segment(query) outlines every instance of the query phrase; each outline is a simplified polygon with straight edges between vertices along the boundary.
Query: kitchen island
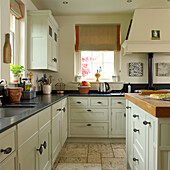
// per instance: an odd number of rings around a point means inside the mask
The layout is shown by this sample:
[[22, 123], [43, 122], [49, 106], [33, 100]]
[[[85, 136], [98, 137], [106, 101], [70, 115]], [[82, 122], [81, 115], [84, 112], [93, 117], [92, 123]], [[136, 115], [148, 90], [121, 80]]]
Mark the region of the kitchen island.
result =
[[132, 94], [126, 94], [125, 97], [127, 99], [126, 104], [126, 116], [127, 114], [126, 123], [126, 133], [127, 155], [127, 164], [131, 169], [146, 170], [170, 170], [170, 101], [164, 101], [155, 99], [151, 99], [148, 95]]

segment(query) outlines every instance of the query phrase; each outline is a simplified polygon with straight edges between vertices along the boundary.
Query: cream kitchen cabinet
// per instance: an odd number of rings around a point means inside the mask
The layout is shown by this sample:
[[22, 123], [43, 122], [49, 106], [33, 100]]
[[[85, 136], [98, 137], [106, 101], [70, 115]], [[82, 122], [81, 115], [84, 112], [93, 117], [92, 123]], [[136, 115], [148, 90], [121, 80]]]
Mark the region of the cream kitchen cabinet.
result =
[[51, 127], [52, 131], [51, 137], [52, 141], [51, 141], [52, 157], [52, 164], [54, 164], [55, 160], [57, 157], [62, 147], [62, 103], [61, 101], [57, 103], [52, 106], [52, 123]]
[[70, 97], [69, 100], [69, 137], [108, 137], [109, 133], [109, 97]]
[[45, 70], [58, 71], [58, 25], [53, 16], [50, 10], [37, 10], [35, 11], [29, 11], [27, 12], [28, 18], [28, 48], [27, 52], [29, 57], [28, 58], [28, 69], [37, 70], [42, 69], [40, 70]]
[[16, 152], [15, 152], [12, 154], [2, 162], [0, 164], [0, 170], [17, 170], [17, 165], [16, 160], [17, 162], [16, 156]]
[[126, 134], [126, 130], [125, 132], [126, 126], [126, 111], [125, 106], [126, 108], [126, 103], [125, 103], [126, 101], [124, 97], [113, 97], [115, 98], [111, 98], [111, 127], [110, 137], [119, 138], [125, 138]]
[[[164, 162], [161, 162], [161, 155], [159, 155], [158, 148], [159, 148], [158, 135], [160, 135], [159, 126], [163, 119], [159, 119], [160, 121], [159, 123], [158, 118], [157, 118], [151, 115], [134, 104], [129, 101], [127, 101], [127, 109], [126, 113], [127, 117], [126, 121], [127, 127], [126, 135], [127, 145], [127, 162], [131, 169], [146, 170], [162, 170], [170, 168], [168, 160], [164, 159]], [[164, 138], [161, 138], [160, 141], [164, 141], [168, 138], [164, 136]], [[158, 167], [159, 163], [163, 164], [166, 168], [163, 168], [162, 164], [158, 169]], [[165, 129], [168, 130], [169, 126], [168, 128], [165, 124]], [[169, 145], [170, 147], [170, 142]], [[157, 160], [160, 159], [159, 161]]]
[[67, 122], [68, 124], [67, 119], [67, 99], [63, 99], [62, 102], [62, 146], [63, 146], [67, 138]]
[[42, 169], [46, 170], [50, 170], [51, 168], [51, 136], [50, 132], [51, 124], [51, 107], [47, 107], [49, 108], [45, 109], [37, 114], [26, 120], [22, 122], [17, 125], [18, 129], [18, 164], [19, 170], [39, 170], [37, 169], [42, 170]]
[[17, 170], [16, 149], [16, 127], [13, 127], [8, 130], [0, 134], [0, 169], [3, 170]]

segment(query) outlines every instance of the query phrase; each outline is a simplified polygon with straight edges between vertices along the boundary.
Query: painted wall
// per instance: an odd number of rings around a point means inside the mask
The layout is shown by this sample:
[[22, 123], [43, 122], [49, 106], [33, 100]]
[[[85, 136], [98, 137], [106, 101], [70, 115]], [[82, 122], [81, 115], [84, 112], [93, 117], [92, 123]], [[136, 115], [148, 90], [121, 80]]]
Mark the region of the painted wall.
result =
[[[121, 25], [121, 41], [122, 43], [125, 39], [127, 32], [129, 24], [131, 18], [131, 14], [113, 14], [115, 15], [97, 16], [55, 16], [55, 18], [58, 23], [60, 27], [59, 36], [59, 73], [55, 75], [58, 77], [62, 77], [64, 82], [67, 86], [66, 85], [67, 89], [75, 89], [76, 86], [73, 84], [69, 82], [71, 82], [75, 80], [74, 76], [76, 71], [75, 68], [75, 57], [74, 53], [75, 37], [75, 25], [78, 24], [113, 24], [117, 23]], [[115, 72], [119, 72], [121, 55], [117, 53], [116, 57], [116, 61], [115, 66], [117, 71]]]

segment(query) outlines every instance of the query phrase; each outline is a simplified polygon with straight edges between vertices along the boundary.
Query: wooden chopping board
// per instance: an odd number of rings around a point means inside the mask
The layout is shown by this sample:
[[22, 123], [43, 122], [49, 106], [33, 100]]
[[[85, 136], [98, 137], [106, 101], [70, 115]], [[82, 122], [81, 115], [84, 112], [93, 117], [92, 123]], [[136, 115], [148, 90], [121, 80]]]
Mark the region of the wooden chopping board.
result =
[[141, 90], [141, 93], [139, 94], [144, 95], [157, 94], [165, 94], [169, 92], [166, 90]]

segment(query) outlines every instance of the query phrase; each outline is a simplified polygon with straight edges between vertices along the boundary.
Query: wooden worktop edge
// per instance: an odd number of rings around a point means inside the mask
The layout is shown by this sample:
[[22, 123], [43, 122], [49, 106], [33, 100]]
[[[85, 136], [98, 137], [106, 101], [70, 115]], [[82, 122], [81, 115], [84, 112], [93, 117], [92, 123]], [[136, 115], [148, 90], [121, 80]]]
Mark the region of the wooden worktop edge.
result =
[[155, 117], [158, 117], [157, 113], [158, 109], [154, 106], [148, 103], [141, 99], [136, 97], [129, 94], [125, 94], [125, 98], [135, 104], [141, 108]]

